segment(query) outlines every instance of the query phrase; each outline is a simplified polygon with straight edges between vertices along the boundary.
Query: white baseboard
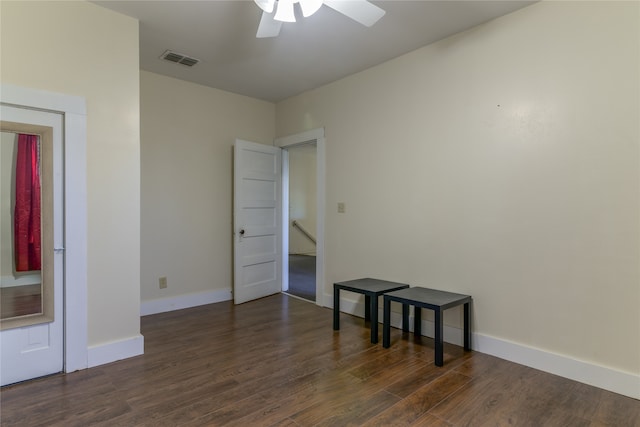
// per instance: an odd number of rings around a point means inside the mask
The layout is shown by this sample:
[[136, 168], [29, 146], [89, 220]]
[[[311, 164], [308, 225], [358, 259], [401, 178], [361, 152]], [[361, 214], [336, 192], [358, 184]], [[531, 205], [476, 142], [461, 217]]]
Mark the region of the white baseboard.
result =
[[232, 299], [232, 295], [230, 290], [215, 290], [178, 296], [146, 301], [141, 302], [140, 314], [142, 316], [166, 312], [204, 305], [218, 302], [227, 301]]
[[[622, 371], [574, 359], [570, 357], [542, 350], [521, 344], [473, 332], [471, 342], [473, 350], [566, 378], [640, 400], [640, 375]], [[364, 314], [364, 303], [341, 298], [340, 305], [341, 311], [362, 318]], [[444, 325], [443, 338], [446, 342], [461, 346], [463, 342], [463, 329]], [[422, 320], [422, 331], [423, 335], [433, 338], [434, 322]], [[401, 327], [401, 313], [391, 312], [391, 325], [397, 328]], [[325, 294], [324, 301], [326, 307], [333, 307], [333, 296]], [[379, 307], [378, 319], [382, 323], [383, 316], [382, 307]], [[409, 317], [410, 330], [413, 330], [413, 318]]]
[[563, 355], [541, 350], [536, 348], [481, 334], [472, 334], [472, 346], [474, 350], [553, 374], [620, 394], [640, 400], [640, 375], [626, 372], [579, 360]]
[[[170, 311], [229, 300], [231, 299], [231, 292], [227, 290], [219, 290], [162, 299], [148, 301], [141, 303], [141, 315], [153, 314]], [[144, 354], [144, 338], [141, 334], [131, 338], [99, 345], [89, 347], [87, 356], [89, 368]]]
[[40, 272], [32, 273], [20, 274], [16, 276], [12, 275], [6, 276], [2, 276], [0, 279], [0, 287], [4, 288], [27, 285], [40, 284], [42, 280]]
[[88, 347], [88, 366], [89, 368], [128, 358], [144, 354], [144, 337], [141, 335], [137, 335], [131, 338]]
[[[364, 303], [341, 298], [340, 305], [341, 312], [348, 313], [360, 317], [364, 317]], [[450, 343], [461, 346], [463, 345], [463, 330], [459, 328], [444, 325], [443, 336], [444, 341]], [[434, 337], [434, 322], [422, 320], [422, 335], [432, 338]], [[402, 324], [402, 314], [392, 311], [390, 321], [392, 327], [400, 328]], [[382, 302], [379, 303], [378, 318], [380, 324], [383, 320]], [[409, 318], [409, 328], [412, 332], [414, 323], [412, 314]], [[331, 306], [334, 304], [331, 296]]]

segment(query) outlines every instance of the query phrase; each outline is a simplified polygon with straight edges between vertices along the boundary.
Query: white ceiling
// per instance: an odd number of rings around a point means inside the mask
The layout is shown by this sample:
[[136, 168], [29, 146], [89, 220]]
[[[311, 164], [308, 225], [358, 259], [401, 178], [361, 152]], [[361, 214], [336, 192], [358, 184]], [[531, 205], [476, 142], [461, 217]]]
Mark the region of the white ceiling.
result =
[[[452, 0], [442, 1], [419, 0], [409, 1], [388, 0], [371, 2], [386, 10], [386, 14], [373, 27], [367, 28], [326, 6], [309, 18], [300, 17], [296, 23], [284, 23], [279, 37], [256, 40], [255, 35], [262, 12], [252, 0], [218, 1], [171, 1], [163, 0], [121, 1], [110, 0], [93, 2], [109, 9], [137, 18], [140, 22], [140, 69], [264, 100], [276, 102], [347, 76], [531, 4], [533, 1], [514, 0], [485, 1], [481, 0], [463, 1]], [[162, 60], [158, 57], [168, 49], [202, 60], [192, 68]]]

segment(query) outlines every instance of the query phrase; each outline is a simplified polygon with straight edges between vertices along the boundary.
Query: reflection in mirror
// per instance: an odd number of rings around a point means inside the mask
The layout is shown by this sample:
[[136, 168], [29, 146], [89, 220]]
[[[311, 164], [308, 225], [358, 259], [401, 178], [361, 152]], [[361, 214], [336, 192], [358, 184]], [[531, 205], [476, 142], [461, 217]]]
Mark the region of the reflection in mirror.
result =
[[43, 313], [41, 265], [42, 261], [41, 252], [41, 164], [40, 143], [38, 135], [20, 134], [2, 131], [0, 142], [0, 194], [1, 200], [0, 225], [1, 240], [0, 249], [0, 320], [22, 316], [36, 315]]

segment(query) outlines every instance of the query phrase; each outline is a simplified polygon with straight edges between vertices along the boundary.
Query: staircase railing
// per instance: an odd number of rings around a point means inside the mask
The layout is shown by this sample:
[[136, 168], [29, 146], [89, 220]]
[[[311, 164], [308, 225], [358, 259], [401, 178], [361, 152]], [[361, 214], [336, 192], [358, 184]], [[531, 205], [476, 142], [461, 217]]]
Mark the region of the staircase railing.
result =
[[316, 244], [316, 238], [300, 224], [297, 220], [293, 220], [292, 222], [292, 226], [297, 229], [311, 241], [315, 244]]

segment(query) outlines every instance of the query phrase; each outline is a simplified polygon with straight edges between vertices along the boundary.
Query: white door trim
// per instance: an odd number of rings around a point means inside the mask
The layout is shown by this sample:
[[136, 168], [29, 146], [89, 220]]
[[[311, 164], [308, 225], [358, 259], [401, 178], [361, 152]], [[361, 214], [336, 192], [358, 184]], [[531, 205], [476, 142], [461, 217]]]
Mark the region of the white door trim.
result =
[[86, 103], [84, 98], [6, 84], [1, 84], [0, 89], [0, 102], [19, 107], [63, 113], [64, 135], [64, 165], [65, 221], [64, 231], [65, 253], [64, 284], [64, 372], [71, 372], [88, 367], [87, 261], [87, 202], [86, 179]]
[[[320, 306], [324, 306], [324, 291], [325, 287], [324, 278], [324, 242], [325, 210], [325, 176], [326, 172], [325, 165], [325, 145], [324, 128], [317, 128], [309, 131], [274, 139], [274, 146], [284, 148], [303, 143], [316, 141], [316, 147], [317, 200], [316, 233], [316, 264], [321, 267], [316, 269], [316, 304]], [[284, 270], [288, 263], [288, 250], [284, 250], [286, 245], [288, 245], [288, 239], [283, 238], [282, 241], [283, 246], [281, 263], [283, 266], [283, 289], [287, 289], [288, 283], [284, 283], [288, 278], [288, 269]], [[288, 230], [288, 206], [283, 206], [282, 212], [283, 224], [283, 230]]]

